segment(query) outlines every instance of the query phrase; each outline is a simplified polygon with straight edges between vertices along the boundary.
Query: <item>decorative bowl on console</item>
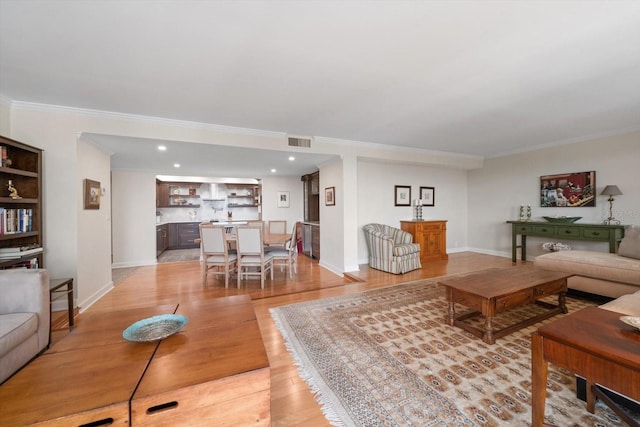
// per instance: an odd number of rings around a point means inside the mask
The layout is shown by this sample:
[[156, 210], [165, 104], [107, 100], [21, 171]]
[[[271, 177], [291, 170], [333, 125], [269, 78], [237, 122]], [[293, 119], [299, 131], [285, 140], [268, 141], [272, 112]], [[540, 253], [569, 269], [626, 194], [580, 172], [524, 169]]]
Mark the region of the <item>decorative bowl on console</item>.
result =
[[583, 217], [569, 217], [563, 216], [555, 217], [543, 216], [544, 219], [549, 222], [554, 223], [573, 223], [581, 219]]

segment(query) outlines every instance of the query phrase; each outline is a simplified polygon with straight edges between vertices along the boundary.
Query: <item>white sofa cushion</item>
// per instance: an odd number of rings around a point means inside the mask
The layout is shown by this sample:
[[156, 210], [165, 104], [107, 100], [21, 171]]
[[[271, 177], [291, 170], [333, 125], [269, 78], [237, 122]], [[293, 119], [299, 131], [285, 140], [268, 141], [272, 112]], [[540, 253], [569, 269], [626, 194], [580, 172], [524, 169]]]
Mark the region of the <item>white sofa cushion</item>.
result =
[[38, 328], [38, 316], [34, 313], [11, 313], [0, 315], [0, 357], [5, 355], [35, 334]]
[[640, 226], [628, 225], [625, 229], [625, 236], [620, 243], [618, 251], [618, 254], [622, 256], [636, 259], [640, 259]]
[[605, 304], [599, 306], [600, 308], [632, 316], [640, 316], [640, 290], [632, 294], [624, 295], [616, 299]]
[[573, 273], [577, 275], [601, 279], [609, 281], [631, 284], [640, 286], [640, 260], [624, 257], [614, 254], [602, 252], [575, 250], [576, 251], [565, 251], [555, 252], [538, 256], [535, 260], [536, 267], [552, 270]]

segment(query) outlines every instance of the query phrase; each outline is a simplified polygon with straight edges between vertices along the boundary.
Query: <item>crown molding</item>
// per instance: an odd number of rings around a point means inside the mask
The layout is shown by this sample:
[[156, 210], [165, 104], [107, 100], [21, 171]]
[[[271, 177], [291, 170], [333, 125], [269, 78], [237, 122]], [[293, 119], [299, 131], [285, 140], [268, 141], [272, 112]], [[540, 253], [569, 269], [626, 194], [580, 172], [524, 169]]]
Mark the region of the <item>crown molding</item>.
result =
[[69, 114], [77, 115], [86, 117], [128, 121], [159, 125], [175, 126], [180, 127], [221, 132], [273, 138], [286, 138], [286, 132], [279, 132], [237, 127], [181, 120], [161, 118], [157, 117], [89, 109], [48, 104], [35, 103], [19, 101], [10, 101], [11, 108], [22, 110]]

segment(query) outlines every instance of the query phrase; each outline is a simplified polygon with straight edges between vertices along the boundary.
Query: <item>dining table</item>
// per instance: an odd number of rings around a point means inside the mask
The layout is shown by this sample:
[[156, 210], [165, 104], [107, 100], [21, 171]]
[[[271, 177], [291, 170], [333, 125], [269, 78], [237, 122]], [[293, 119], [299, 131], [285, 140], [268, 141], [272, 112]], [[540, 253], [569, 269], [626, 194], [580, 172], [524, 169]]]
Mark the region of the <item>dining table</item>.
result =
[[[285, 233], [263, 233], [263, 242], [264, 246], [284, 246], [287, 240], [291, 239], [291, 234]], [[227, 232], [226, 237], [227, 241], [236, 242], [236, 233]], [[202, 241], [199, 237], [193, 241], [198, 244]]]
[[[264, 246], [284, 246], [287, 240], [291, 238], [291, 234], [285, 233], [263, 233], [263, 242]], [[236, 241], [236, 233], [227, 233], [226, 235], [227, 241]]]

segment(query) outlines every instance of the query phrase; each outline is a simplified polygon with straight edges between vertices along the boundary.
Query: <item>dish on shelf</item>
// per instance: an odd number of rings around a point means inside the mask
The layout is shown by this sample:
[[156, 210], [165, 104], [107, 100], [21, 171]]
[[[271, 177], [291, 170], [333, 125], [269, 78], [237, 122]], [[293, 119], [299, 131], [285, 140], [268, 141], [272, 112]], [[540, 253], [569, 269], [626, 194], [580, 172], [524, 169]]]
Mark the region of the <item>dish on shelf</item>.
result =
[[133, 323], [123, 331], [123, 338], [129, 341], [140, 342], [149, 342], [163, 339], [177, 332], [187, 324], [188, 318], [182, 315], [170, 314], [165, 314], [143, 319]]
[[621, 316], [620, 319], [622, 322], [635, 328], [640, 331], [640, 317], [632, 316]]
[[581, 219], [583, 217], [568, 217], [564, 216], [556, 217], [543, 216], [544, 219], [549, 222], [556, 223], [573, 223]]

